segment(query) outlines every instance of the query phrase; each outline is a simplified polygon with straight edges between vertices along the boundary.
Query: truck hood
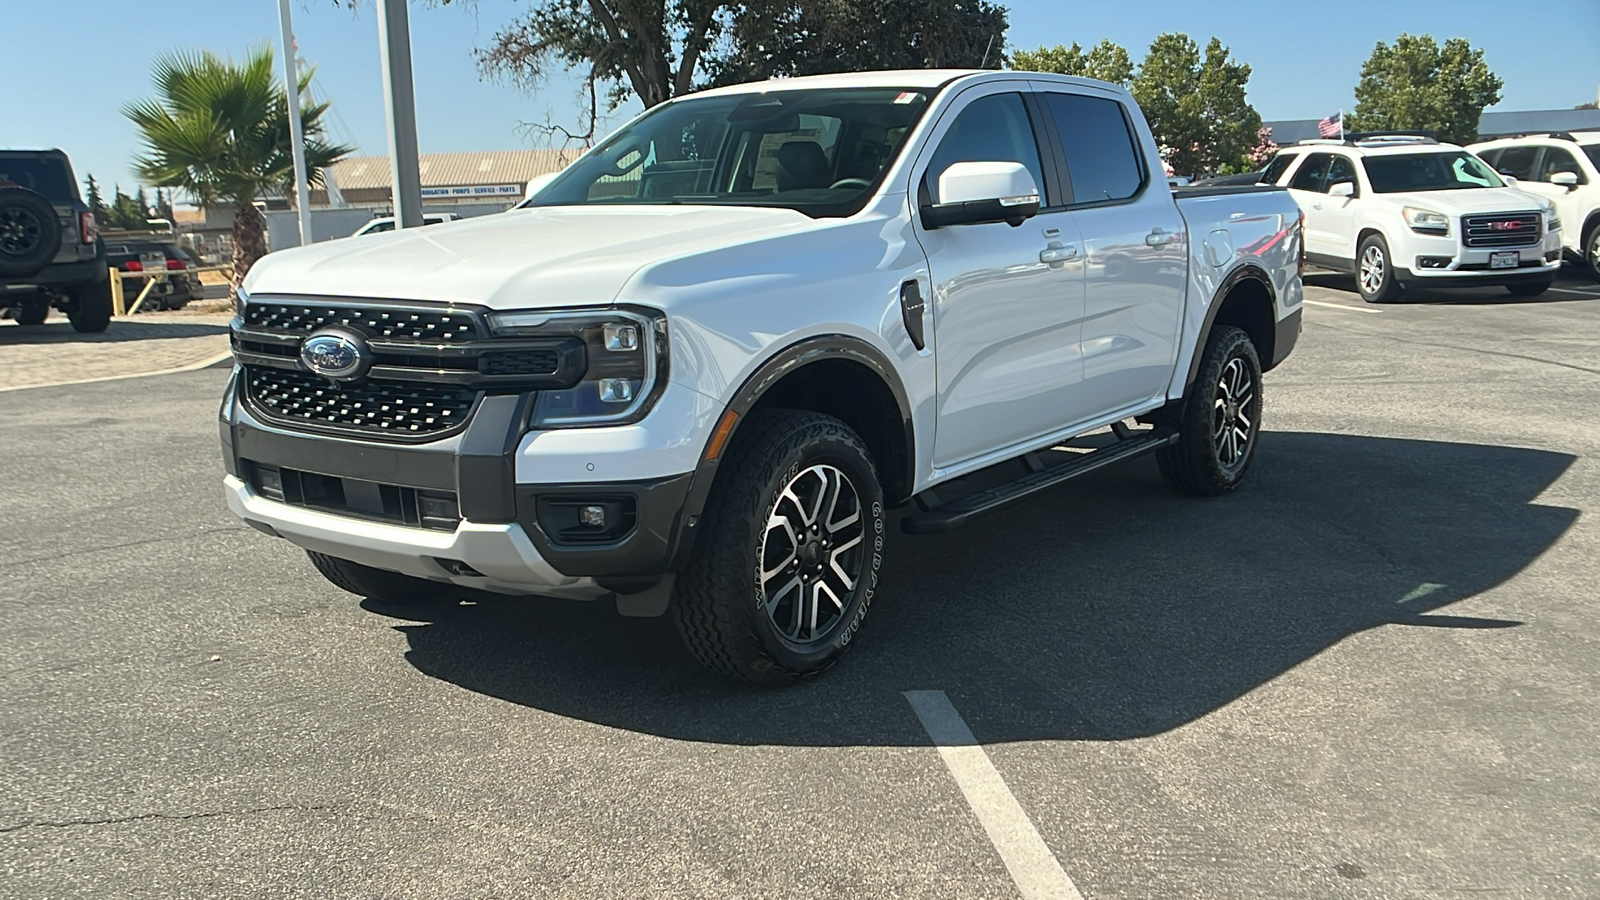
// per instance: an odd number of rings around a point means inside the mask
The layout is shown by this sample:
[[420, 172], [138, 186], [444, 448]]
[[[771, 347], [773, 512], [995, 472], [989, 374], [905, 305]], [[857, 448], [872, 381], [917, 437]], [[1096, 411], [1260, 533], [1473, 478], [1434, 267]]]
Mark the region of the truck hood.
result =
[[1442, 190], [1380, 194], [1376, 196], [1400, 205], [1425, 208], [1454, 217], [1468, 215], [1510, 212], [1547, 211], [1552, 208], [1549, 201], [1525, 191], [1510, 187], [1498, 188]]
[[247, 293], [359, 297], [480, 304], [494, 308], [558, 307], [609, 304], [641, 267], [681, 256], [816, 227], [816, 220], [787, 209], [720, 206], [632, 206], [628, 207], [548, 207], [520, 210], [401, 231], [336, 240], [268, 254], [252, 268], [243, 286]]

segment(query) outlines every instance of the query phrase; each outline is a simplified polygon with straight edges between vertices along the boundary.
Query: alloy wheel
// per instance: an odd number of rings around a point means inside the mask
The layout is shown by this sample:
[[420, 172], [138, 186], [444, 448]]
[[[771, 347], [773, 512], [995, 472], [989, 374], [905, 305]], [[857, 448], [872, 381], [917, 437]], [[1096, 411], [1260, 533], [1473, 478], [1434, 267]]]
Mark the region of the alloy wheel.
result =
[[27, 209], [13, 207], [0, 212], [0, 250], [13, 255], [20, 255], [30, 252], [39, 244], [43, 228], [36, 216]]
[[798, 472], [783, 488], [766, 524], [758, 551], [760, 597], [772, 626], [787, 640], [807, 645], [826, 636], [842, 621], [844, 610], [861, 576], [866, 556], [864, 522], [859, 495], [848, 477], [833, 465], [817, 464]]
[[1386, 273], [1386, 261], [1382, 251], [1377, 245], [1367, 246], [1362, 256], [1359, 275], [1363, 291], [1370, 295], [1375, 295], [1379, 292], [1383, 285]]
[[1213, 447], [1219, 464], [1226, 470], [1234, 470], [1247, 458], [1255, 427], [1254, 417], [1255, 387], [1251, 372], [1244, 359], [1234, 356], [1224, 367], [1218, 382], [1213, 417]]

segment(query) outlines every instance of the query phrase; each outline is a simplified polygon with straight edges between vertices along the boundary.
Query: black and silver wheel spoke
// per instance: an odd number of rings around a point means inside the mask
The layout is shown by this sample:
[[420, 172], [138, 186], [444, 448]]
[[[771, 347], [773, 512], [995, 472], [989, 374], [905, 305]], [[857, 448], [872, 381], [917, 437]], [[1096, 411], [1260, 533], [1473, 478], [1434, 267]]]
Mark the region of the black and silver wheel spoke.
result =
[[1212, 438], [1217, 460], [1225, 468], [1234, 468], [1247, 456], [1252, 437], [1255, 393], [1251, 372], [1243, 359], [1235, 357], [1227, 363], [1218, 381], [1216, 396], [1213, 406]]
[[1363, 254], [1360, 265], [1360, 278], [1363, 289], [1369, 294], [1377, 294], [1383, 284], [1385, 276], [1385, 260], [1382, 251], [1376, 246], [1369, 246]]
[[780, 634], [792, 641], [806, 644], [827, 634], [841, 619], [848, 600], [859, 579], [864, 557], [862, 544], [864, 533], [860, 499], [853, 485], [840, 469], [827, 465], [814, 465], [798, 473], [782, 490], [766, 524], [759, 550], [759, 575], [766, 613]]

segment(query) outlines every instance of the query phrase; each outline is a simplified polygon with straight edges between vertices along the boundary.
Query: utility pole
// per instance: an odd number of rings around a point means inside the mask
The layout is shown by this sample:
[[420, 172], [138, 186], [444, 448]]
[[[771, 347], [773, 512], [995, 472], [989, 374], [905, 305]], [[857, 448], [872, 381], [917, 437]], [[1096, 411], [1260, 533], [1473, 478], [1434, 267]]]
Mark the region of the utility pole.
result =
[[301, 107], [295, 47], [292, 31], [289, 0], [279, 0], [280, 19], [282, 36], [282, 54], [285, 76], [295, 181], [296, 199], [301, 245], [306, 246], [313, 242], [307, 171], [301, 115]]
[[407, 0], [378, 0], [380, 47], [386, 115], [389, 132], [392, 195], [396, 228], [420, 227], [422, 223], [421, 195]]

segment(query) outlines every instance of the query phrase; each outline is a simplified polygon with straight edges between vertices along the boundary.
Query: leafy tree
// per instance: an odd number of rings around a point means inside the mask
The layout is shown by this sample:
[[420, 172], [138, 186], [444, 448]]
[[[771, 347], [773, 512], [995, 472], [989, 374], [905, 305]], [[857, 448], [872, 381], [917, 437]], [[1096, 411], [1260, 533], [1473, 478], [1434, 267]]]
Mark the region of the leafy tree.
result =
[[[157, 58], [152, 74], [159, 96], [124, 107], [123, 113], [138, 126], [146, 152], [135, 161], [138, 173], [155, 185], [182, 188], [204, 208], [223, 203], [234, 204], [232, 282], [235, 291], [253, 263], [266, 253], [264, 219], [253, 203], [263, 196], [291, 191], [294, 177], [286, 92], [273, 73], [273, 50], [262, 46], [238, 63], [207, 51], [199, 54], [179, 52]], [[351, 148], [324, 141], [322, 122], [327, 103], [302, 106], [308, 180], [320, 185], [323, 170], [349, 153]], [[303, 97], [313, 73], [302, 74], [300, 88]]]
[[1076, 41], [1069, 47], [1060, 44], [1052, 48], [1040, 47], [1035, 51], [1017, 50], [1010, 56], [1011, 69], [1044, 72], [1092, 78], [1126, 86], [1131, 83], [1134, 69], [1127, 49], [1103, 38], [1098, 44], [1086, 51]]
[[769, 78], [884, 69], [947, 68], [1000, 68], [1009, 16], [1005, 7], [983, 0], [756, 0], [733, 5], [722, 51], [706, 61], [711, 84], [724, 84]]
[[1202, 56], [1196, 43], [1185, 34], [1169, 33], [1158, 35], [1132, 81], [1132, 92], [1143, 111], [1159, 145], [1168, 149], [1167, 157], [1176, 174], [1201, 175], [1231, 167], [1242, 171], [1257, 143], [1262, 119], [1247, 99], [1246, 87], [1251, 71], [1250, 65], [1232, 61], [1228, 50], [1213, 36]]
[[105, 224], [109, 221], [108, 210], [99, 184], [91, 172], [85, 179], [85, 201], [90, 210], [94, 215], [97, 223]]
[[156, 192], [155, 209], [158, 216], [171, 222], [175, 222], [175, 217], [172, 205], [170, 191], [158, 187]]
[[555, 70], [583, 72], [590, 88], [589, 131], [580, 134], [547, 125], [543, 130], [565, 133], [569, 139], [592, 140], [598, 83], [611, 109], [634, 97], [647, 108], [706, 85], [772, 77], [887, 68], [999, 65], [1007, 22], [1005, 8], [985, 0], [538, 0], [533, 9], [496, 34], [490, 46], [478, 53], [481, 69], [526, 86], [536, 85]]
[[1485, 64], [1483, 51], [1474, 49], [1466, 39], [1452, 38], [1439, 45], [1432, 36], [1401, 34], [1391, 46], [1380, 41], [1362, 68], [1360, 80], [1354, 92], [1358, 103], [1349, 123], [1351, 130], [1431, 130], [1441, 140], [1464, 144], [1475, 140], [1482, 111], [1500, 100], [1503, 83]]
[[142, 229], [146, 227], [145, 217], [134, 198], [122, 192], [118, 184], [114, 189], [113, 201], [108, 209], [107, 223], [112, 227], [128, 230]]
[[134, 205], [139, 210], [140, 222], [140, 227], [144, 227], [148, 224], [146, 220], [150, 214], [150, 204], [144, 188], [141, 184], [136, 190], [134, 197]]
[[1600, 103], [1593, 101], [1580, 104], [1575, 106], [1574, 108], [1579, 110], [1600, 108]]

